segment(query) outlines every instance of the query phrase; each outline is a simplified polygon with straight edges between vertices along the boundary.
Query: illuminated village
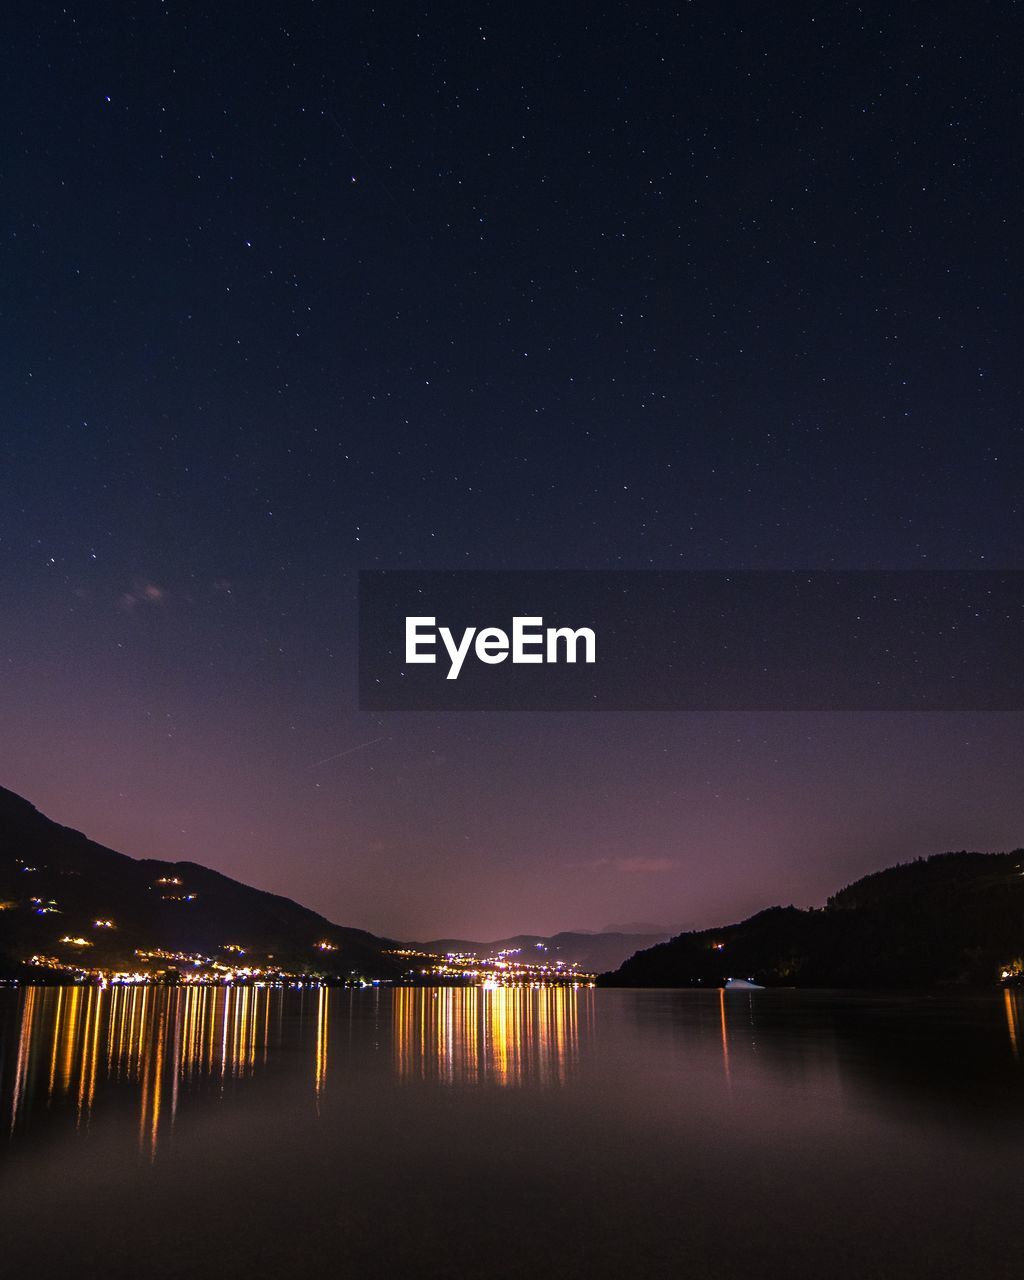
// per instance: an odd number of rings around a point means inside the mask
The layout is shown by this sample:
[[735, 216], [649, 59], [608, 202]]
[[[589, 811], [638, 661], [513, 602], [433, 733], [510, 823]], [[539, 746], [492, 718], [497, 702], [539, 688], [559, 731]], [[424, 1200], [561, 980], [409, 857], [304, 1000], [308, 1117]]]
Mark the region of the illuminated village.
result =
[[[203, 986], [230, 984], [262, 986], [509, 986], [592, 985], [595, 975], [582, 969], [578, 963], [550, 956], [545, 945], [499, 949], [490, 954], [433, 951], [383, 940], [335, 926], [309, 912], [304, 928], [292, 921], [270, 924], [258, 915], [263, 895], [230, 881], [231, 893], [244, 895], [240, 906], [224, 911], [223, 884], [203, 868], [191, 866], [139, 876], [139, 864], [126, 863], [133, 885], [121, 874], [81, 895], [84, 879], [77, 865], [54, 872], [54, 867], [16, 854], [0, 909], [9, 921], [21, 920], [17, 930], [23, 946], [16, 969], [3, 976], [17, 984], [55, 984]], [[304, 910], [288, 902], [289, 916], [296, 917]]]
[[[269, 956], [264, 963], [245, 963], [246, 947], [228, 942], [220, 950], [236, 958], [228, 959], [155, 948], [135, 951], [136, 966], [122, 969], [94, 966], [67, 956], [35, 954], [26, 962], [42, 982], [65, 981], [95, 983], [101, 985], [176, 984], [197, 985], [243, 984], [278, 986], [319, 984], [363, 987], [374, 985], [475, 985], [491, 987], [569, 985], [593, 986], [596, 975], [582, 971], [577, 965], [525, 956], [519, 951], [501, 951], [483, 958], [469, 953], [438, 954], [403, 948], [385, 953], [408, 961], [408, 968], [396, 979], [369, 978], [355, 973], [345, 978], [315, 970], [296, 972], [273, 965]], [[59, 939], [62, 948], [72, 948], [79, 953], [93, 944], [87, 938], [66, 936]], [[326, 952], [338, 950], [332, 942], [318, 941], [314, 948]], [[114, 927], [110, 922], [97, 923], [97, 927]]]
[[595, 975], [581, 970], [577, 964], [559, 960], [551, 961], [546, 958], [546, 948], [539, 944], [536, 948], [528, 952], [523, 948], [500, 950], [491, 955], [481, 957], [471, 952], [450, 952], [443, 955], [412, 949], [398, 949], [389, 953], [410, 962], [409, 978], [426, 982], [481, 984], [492, 986], [512, 986], [524, 984], [593, 984]]
[[[362, 987], [384, 983], [402, 985], [460, 985], [493, 987], [527, 985], [593, 985], [595, 975], [582, 970], [578, 964], [549, 958], [545, 947], [506, 949], [487, 955], [464, 952], [435, 953], [410, 947], [394, 947], [381, 953], [397, 962], [398, 974], [384, 978], [357, 972], [338, 974], [339, 943], [327, 937], [309, 943], [310, 954], [326, 963], [303, 966], [275, 963], [275, 957], [239, 941], [225, 941], [208, 952], [176, 950], [157, 946], [134, 948], [121, 954], [121, 964], [109, 963], [119, 923], [111, 916], [102, 913], [78, 930], [59, 931], [50, 946], [25, 958], [22, 982], [65, 982], [106, 985], [201, 985], [244, 984], [275, 986], [319, 984]], [[180, 876], [161, 876], [152, 883], [162, 901], [185, 904], [196, 901], [197, 894], [187, 891]], [[64, 913], [56, 899], [33, 896], [25, 905], [36, 915], [59, 917]], [[0, 909], [15, 910], [20, 904], [6, 900]], [[99, 944], [104, 957], [89, 961]]]

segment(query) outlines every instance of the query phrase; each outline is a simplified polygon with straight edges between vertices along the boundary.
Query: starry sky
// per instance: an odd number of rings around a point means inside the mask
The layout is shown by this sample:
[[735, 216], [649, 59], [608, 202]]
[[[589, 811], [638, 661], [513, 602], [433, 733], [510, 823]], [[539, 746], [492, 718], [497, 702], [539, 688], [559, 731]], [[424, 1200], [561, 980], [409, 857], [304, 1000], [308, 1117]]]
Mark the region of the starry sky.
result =
[[1022, 543], [1021, 182], [1020, 24], [1007, 4], [549, 5], [186, 4], [127, 6], [23, 4], [5, 18], [0, 121], [0, 780], [58, 819], [133, 855], [190, 858], [311, 905], [332, 919], [400, 938], [487, 937], [638, 921], [703, 928], [781, 901], [809, 905], [858, 875], [900, 859], [955, 848], [1004, 849], [1024, 844], [1024, 719], [1018, 714], [363, 714], [356, 711], [355, 574], [359, 568], [1020, 568]]

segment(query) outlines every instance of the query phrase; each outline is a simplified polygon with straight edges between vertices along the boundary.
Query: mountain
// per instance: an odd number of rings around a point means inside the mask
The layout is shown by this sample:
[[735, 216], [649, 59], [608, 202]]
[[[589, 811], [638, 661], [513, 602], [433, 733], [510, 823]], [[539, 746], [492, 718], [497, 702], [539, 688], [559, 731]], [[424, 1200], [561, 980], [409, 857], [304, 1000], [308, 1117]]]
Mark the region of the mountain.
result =
[[671, 935], [672, 930], [663, 925], [647, 922], [631, 922], [627, 923], [606, 925], [600, 932], [605, 933], [616, 933], [630, 935], [636, 935], [659, 936], [665, 938]]
[[[16, 972], [19, 963], [36, 954], [66, 965], [134, 971], [174, 964], [170, 956], [196, 954], [230, 965], [278, 968], [291, 973], [318, 973], [328, 977], [387, 977], [398, 973], [397, 962], [384, 952], [394, 944], [361, 930], [339, 926], [287, 898], [256, 889], [195, 863], [137, 860], [88, 840], [83, 834], [53, 822], [18, 795], [0, 787], [0, 972]], [[170, 953], [147, 963], [137, 951]]]
[[942, 854], [874, 873], [837, 892], [822, 909], [770, 908], [742, 922], [715, 929], [686, 933], [632, 956], [616, 972], [603, 974], [600, 983], [607, 986], [718, 986], [730, 977], [752, 979], [760, 984], [817, 987], [917, 987], [953, 983], [987, 985], [1024, 974], [1024, 849], [992, 855], [965, 851]]
[[519, 952], [524, 959], [561, 960], [568, 965], [577, 964], [582, 971], [593, 974], [617, 967], [641, 947], [650, 946], [665, 939], [666, 932], [641, 935], [603, 931], [599, 934], [576, 932], [561, 932], [552, 936], [520, 935], [485, 943], [456, 939], [437, 939], [427, 942], [406, 944], [414, 949], [443, 955], [455, 953], [472, 955], [482, 959], [495, 956], [501, 952]]

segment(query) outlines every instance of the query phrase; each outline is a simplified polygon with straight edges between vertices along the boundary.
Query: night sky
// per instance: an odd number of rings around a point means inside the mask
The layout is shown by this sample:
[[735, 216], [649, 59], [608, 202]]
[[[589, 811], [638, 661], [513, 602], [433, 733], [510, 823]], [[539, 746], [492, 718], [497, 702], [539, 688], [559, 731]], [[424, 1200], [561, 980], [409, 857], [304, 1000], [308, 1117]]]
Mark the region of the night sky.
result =
[[356, 711], [355, 571], [361, 568], [1020, 568], [1022, 559], [1021, 154], [1020, 24], [1011, 5], [725, 4], [673, 5], [21, 4], [5, 16], [0, 124], [0, 404], [0, 782], [99, 840], [136, 855], [189, 858], [300, 900], [338, 921], [398, 937], [488, 936], [639, 921], [709, 927], [775, 902], [816, 903], [850, 879], [899, 859], [955, 848], [1005, 849], [1024, 844], [1024, 718], [1018, 714], [361, 714]]

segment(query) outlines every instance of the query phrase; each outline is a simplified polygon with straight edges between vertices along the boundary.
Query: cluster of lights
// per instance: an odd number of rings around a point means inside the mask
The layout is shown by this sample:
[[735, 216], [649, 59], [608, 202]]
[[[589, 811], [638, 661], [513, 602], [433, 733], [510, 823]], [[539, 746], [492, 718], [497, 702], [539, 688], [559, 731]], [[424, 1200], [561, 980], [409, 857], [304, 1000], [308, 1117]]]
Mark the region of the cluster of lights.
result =
[[[163, 889], [169, 889], [182, 888], [184, 883], [181, 877], [175, 876], [160, 876], [154, 882], [154, 886]], [[195, 900], [197, 896], [195, 893], [166, 893], [161, 894], [162, 901], [172, 902], [189, 902]]]
[[172, 952], [164, 949], [157, 948], [144, 950], [136, 949], [134, 953], [139, 958], [148, 960], [153, 959], [169, 960], [197, 965], [212, 963], [212, 960], [195, 953]]
[[[162, 951], [138, 951], [134, 952], [140, 960], [162, 959], [188, 963], [193, 967], [177, 976], [182, 985], [199, 987], [229, 985], [237, 983], [262, 987], [319, 987], [324, 985], [321, 976], [292, 972], [273, 967], [233, 966], [202, 957]], [[117, 971], [68, 963], [56, 956], [33, 954], [26, 963], [34, 967], [57, 971], [73, 976], [77, 982], [92, 981], [103, 987], [110, 985], [139, 985], [162, 984], [167, 978], [167, 969]], [[353, 972], [345, 981], [345, 985], [365, 988], [380, 985], [380, 979], [368, 979]], [[91, 946], [88, 941], [68, 938], [68, 944]]]
[[589, 982], [594, 975], [582, 971], [576, 962], [570, 964], [562, 960], [526, 960], [521, 957], [521, 949], [505, 949], [483, 959], [471, 953], [450, 952], [443, 956], [408, 948], [401, 948], [388, 953], [402, 958], [429, 962], [418, 966], [418, 976], [475, 983], [486, 987], [559, 984]]
[[[468, 952], [450, 952], [443, 955], [406, 947], [391, 950], [388, 954], [419, 963], [409, 970], [407, 976], [478, 984], [484, 987], [570, 985], [592, 982], [593, 974], [581, 971], [578, 964], [535, 955], [524, 959], [521, 948], [506, 948], [484, 957]], [[141, 962], [161, 961], [188, 967], [177, 979], [190, 985], [245, 983], [293, 983], [306, 980], [312, 975], [290, 973], [277, 967], [225, 963], [208, 956], [156, 948], [134, 951]], [[103, 983], [147, 983], [167, 978], [166, 966], [147, 971], [113, 971], [64, 963], [55, 956], [32, 956], [30, 964], [74, 973], [79, 980], [93, 979]], [[62, 945], [83, 950], [94, 945], [88, 938], [67, 934], [59, 940]], [[246, 947], [233, 942], [222, 944], [220, 950], [240, 957], [246, 954]], [[338, 944], [323, 938], [313, 944], [322, 953], [338, 952]], [[110, 918], [95, 918], [91, 924], [98, 929], [115, 929], [117, 924]], [[179, 877], [162, 877], [154, 884], [182, 886]], [[36, 909], [56, 909], [56, 903], [35, 898]], [[196, 895], [171, 895], [171, 900], [192, 900]], [[535, 950], [546, 954], [547, 948], [540, 942]], [[313, 975], [310, 985], [317, 985], [319, 979]], [[365, 986], [366, 979], [356, 980]]]

